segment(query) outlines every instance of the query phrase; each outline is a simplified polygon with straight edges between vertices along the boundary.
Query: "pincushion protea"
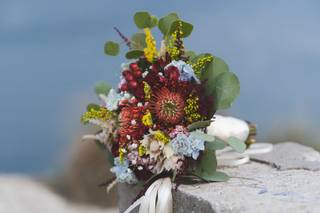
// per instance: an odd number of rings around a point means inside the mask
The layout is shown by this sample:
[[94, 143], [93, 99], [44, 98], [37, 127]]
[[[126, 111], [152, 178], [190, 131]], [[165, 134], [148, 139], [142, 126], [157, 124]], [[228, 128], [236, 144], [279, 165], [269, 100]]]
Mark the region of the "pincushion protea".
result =
[[171, 91], [167, 88], [164, 87], [155, 92], [152, 97], [150, 103], [150, 108], [153, 113], [157, 119], [161, 122], [169, 125], [173, 125], [177, 124], [183, 119], [184, 113], [185, 99], [183, 94], [182, 94], [178, 91]]

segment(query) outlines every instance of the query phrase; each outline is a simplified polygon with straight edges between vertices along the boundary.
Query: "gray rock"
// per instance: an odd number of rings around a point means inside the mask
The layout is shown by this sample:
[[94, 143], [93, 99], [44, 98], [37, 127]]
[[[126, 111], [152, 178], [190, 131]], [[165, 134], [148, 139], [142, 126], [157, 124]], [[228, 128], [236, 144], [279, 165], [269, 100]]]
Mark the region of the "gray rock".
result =
[[[247, 164], [231, 168], [219, 168], [233, 178], [227, 182], [190, 185], [181, 185], [174, 194], [174, 213], [191, 212], [197, 213], [204, 212], [208, 213], [213, 212], [246, 212], [250, 213], [265, 212], [283, 212], [298, 213], [305, 212], [316, 213], [320, 212], [320, 171], [318, 168], [320, 160], [320, 156], [318, 152], [308, 147], [292, 143], [283, 143], [275, 146], [272, 153], [261, 156], [255, 156], [253, 161]], [[120, 199], [125, 199], [130, 200], [128, 192], [128, 188], [119, 188], [120, 192]], [[120, 202], [120, 208], [124, 210], [127, 206], [123, 207]]]
[[314, 150], [313, 148], [290, 142], [274, 145], [274, 151], [266, 154], [255, 155], [250, 158], [261, 163], [265, 163], [275, 167], [280, 170], [299, 169], [303, 169], [315, 171], [320, 171], [320, 153]]
[[118, 212], [114, 209], [104, 209], [95, 207], [85, 206], [78, 205], [69, 203], [62, 198], [51, 191], [45, 186], [27, 177], [14, 175], [0, 175], [0, 212], [3, 213], [70, 213], [97, 213]]

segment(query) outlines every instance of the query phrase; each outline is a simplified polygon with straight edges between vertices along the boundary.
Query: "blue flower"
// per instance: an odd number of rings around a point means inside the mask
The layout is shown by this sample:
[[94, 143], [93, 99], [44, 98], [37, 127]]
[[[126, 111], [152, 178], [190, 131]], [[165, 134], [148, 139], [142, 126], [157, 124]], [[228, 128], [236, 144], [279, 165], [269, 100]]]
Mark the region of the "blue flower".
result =
[[109, 92], [106, 98], [106, 108], [111, 111], [117, 110], [118, 106], [118, 102], [121, 100], [121, 96], [120, 94], [116, 92], [116, 90], [112, 88]]
[[173, 60], [170, 64], [169, 63], [166, 67], [172, 66], [177, 67], [180, 73], [180, 75], [179, 80], [184, 81], [189, 81], [193, 79], [198, 83], [200, 83], [199, 79], [198, 79], [194, 73], [194, 71], [191, 65], [188, 64], [181, 60], [177, 61]]
[[137, 183], [137, 179], [132, 171], [129, 167], [129, 163], [128, 160], [125, 160], [121, 161], [119, 157], [116, 157], [114, 160], [114, 167], [113, 167], [109, 170], [113, 173], [115, 173], [117, 180], [122, 183], [126, 183], [133, 184]]
[[130, 94], [126, 92], [124, 93], [120, 93], [116, 92], [116, 90], [112, 88], [109, 92], [106, 98], [105, 99], [106, 107], [108, 110], [113, 111], [118, 109], [118, 105], [120, 100], [126, 100], [131, 98], [131, 96]]
[[189, 136], [185, 134], [181, 133], [179, 133], [175, 138], [171, 140], [172, 147], [175, 153], [189, 157], [191, 157], [196, 160], [198, 158], [199, 154], [200, 151], [205, 149], [204, 142], [203, 140], [196, 138], [190, 135]]

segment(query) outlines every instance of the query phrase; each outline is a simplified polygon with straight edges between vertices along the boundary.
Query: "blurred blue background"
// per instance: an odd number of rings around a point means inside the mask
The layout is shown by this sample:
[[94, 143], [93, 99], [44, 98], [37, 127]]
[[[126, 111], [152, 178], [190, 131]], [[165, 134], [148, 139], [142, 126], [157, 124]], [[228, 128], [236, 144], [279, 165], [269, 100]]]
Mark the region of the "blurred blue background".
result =
[[320, 48], [320, 5], [319, 1], [216, 1], [209, 0], [203, 1], [171, 1], [167, 0], [157, 1], [144, 0], [134, 1], [105, 1], [57, 0], [53, 1], [37, 0], [0, 0], [0, 119], [0, 172], [19, 172], [31, 174], [50, 173], [62, 167], [68, 155], [72, 142], [81, 128], [79, 117], [88, 102], [97, 101], [92, 89], [96, 81], [104, 80], [116, 85], [119, 77], [120, 66], [125, 57], [106, 57], [102, 51], [105, 40], [120, 40], [112, 28], [116, 26], [125, 34], [129, 36], [136, 32], [132, 17], [136, 11], [147, 10], [159, 17], [173, 11], [178, 12], [182, 18], [194, 24], [195, 28], [192, 36], [185, 41], [188, 48], [199, 52], [210, 52], [223, 58], [238, 76], [241, 82], [241, 94], [230, 110], [230, 114], [255, 122], [259, 128], [259, 141], [290, 139], [290, 135], [298, 134], [302, 141], [316, 147], [320, 114], [319, 86]]

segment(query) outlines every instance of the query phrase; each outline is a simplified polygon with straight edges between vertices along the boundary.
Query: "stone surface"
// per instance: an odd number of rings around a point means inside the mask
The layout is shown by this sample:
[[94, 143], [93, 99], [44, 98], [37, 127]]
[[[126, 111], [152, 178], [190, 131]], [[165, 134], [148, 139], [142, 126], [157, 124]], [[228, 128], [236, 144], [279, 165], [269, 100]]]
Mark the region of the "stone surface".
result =
[[[306, 212], [311, 213], [316, 213], [320, 212], [320, 172], [319, 168], [320, 162], [320, 155], [314, 149], [293, 143], [282, 143], [275, 146], [273, 152], [259, 156], [254, 156], [254, 160], [247, 164], [232, 168], [219, 168], [232, 177], [228, 182], [191, 185], [181, 185], [174, 194], [174, 213], [191, 212], [204, 212], [208, 213], [213, 212], [246, 212], [250, 213], [271, 212], [277, 213], [279, 212], [302, 213]], [[120, 200], [124, 195], [129, 200], [128, 188], [122, 188], [120, 191]]]
[[51, 191], [45, 186], [29, 178], [21, 176], [13, 175], [0, 175], [0, 212], [3, 213], [70, 213], [107, 213], [118, 212], [117, 210], [107, 209], [102, 209], [94, 207], [84, 206], [69, 203]]
[[320, 171], [320, 153], [314, 150], [313, 148], [290, 142], [274, 145], [274, 151], [266, 154], [255, 155], [250, 158], [261, 163], [265, 163], [270, 165], [280, 170], [299, 169], [305, 169], [315, 171]]

